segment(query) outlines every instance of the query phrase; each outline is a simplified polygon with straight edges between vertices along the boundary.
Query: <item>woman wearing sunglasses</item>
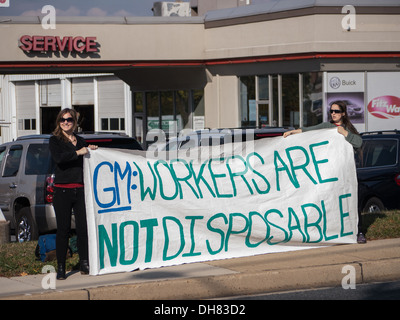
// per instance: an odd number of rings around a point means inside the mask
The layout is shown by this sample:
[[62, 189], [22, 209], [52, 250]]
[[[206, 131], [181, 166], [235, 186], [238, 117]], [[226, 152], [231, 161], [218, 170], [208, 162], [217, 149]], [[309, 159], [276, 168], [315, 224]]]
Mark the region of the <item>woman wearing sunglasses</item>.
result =
[[[285, 132], [283, 136], [286, 137], [290, 135], [313, 130], [328, 128], [332, 128], [337, 127], [338, 132], [344, 136], [347, 142], [349, 142], [353, 147], [356, 150], [360, 148], [362, 144], [362, 139], [356, 129], [352, 124], [349, 119], [347, 113], [347, 104], [343, 101], [336, 101], [331, 104], [330, 112], [331, 118], [331, 122], [326, 122], [313, 126]], [[358, 212], [359, 218], [357, 240], [358, 243], [366, 243], [366, 240], [361, 228], [362, 226], [362, 216], [360, 211]]]
[[86, 214], [83, 179], [83, 156], [89, 152], [89, 149], [94, 150], [98, 147], [94, 145], [88, 145], [84, 139], [76, 135], [75, 131], [77, 127], [77, 111], [67, 108], [60, 111], [56, 119], [56, 127], [50, 139], [49, 143], [50, 153], [56, 164], [55, 172], [53, 205], [55, 210], [57, 224], [56, 247], [57, 262], [58, 266], [57, 279], [66, 279], [65, 266], [71, 222], [72, 209], [75, 217], [78, 250], [80, 261], [80, 271], [85, 274], [89, 274], [88, 253], [88, 244]]
[[362, 144], [362, 139], [356, 129], [352, 124], [348, 117], [347, 110], [347, 104], [343, 101], [336, 101], [331, 104], [330, 112], [331, 118], [331, 122], [324, 122], [320, 124], [314, 126], [302, 128], [285, 132], [283, 135], [285, 138], [290, 135], [313, 130], [331, 128], [337, 127], [338, 132], [343, 135], [348, 142], [356, 149], [360, 148]]

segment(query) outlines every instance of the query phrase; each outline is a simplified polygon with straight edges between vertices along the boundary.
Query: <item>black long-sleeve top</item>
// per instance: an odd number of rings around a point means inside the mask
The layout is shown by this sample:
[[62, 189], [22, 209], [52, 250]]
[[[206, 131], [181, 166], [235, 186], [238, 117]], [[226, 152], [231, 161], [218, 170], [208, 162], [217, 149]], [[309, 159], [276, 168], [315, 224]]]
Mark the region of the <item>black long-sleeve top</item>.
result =
[[55, 136], [51, 136], [49, 142], [49, 147], [51, 155], [53, 159], [56, 164], [55, 173], [55, 177], [54, 184], [65, 184], [76, 183], [83, 184], [83, 156], [78, 156], [76, 151], [83, 147], [87, 147], [86, 141], [82, 138], [76, 135], [77, 142], [75, 147], [71, 142], [67, 142]]

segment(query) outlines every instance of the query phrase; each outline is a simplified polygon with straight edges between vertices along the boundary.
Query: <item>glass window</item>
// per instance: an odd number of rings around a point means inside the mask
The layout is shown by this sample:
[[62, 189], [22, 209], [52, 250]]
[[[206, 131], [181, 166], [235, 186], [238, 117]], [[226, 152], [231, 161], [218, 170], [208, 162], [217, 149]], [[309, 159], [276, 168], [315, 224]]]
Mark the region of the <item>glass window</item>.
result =
[[158, 129], [160, 128], [159, 109], [159, 93], [157, 92], [146, 92], [146, 106], [148, 121], [147, 126], [148, 124], [148, 131], [154, 129]]
[[193, 130], [201, 130], [205, 128], [205, 120], [204, 113], [205, 115], [204, 98], [204, 90], [193, 90]]
[[[196, 89], [194, 90], [158, 91], [144, 92], [134, 92], [134, 98], [135, 105], [134, 112], [134, 127], [136, 138], [143, 142], [147, 148], [147, 144], [153, 141], [143, 141], [143, 137], [144, 131], [143, 124], [145, 125], [147, 120], [147, 132], [153, 129], [162, 129], [165, 133], [168, 139], [178, 135], [179, 132], [184, 129], [193, 129], [195, 121], [197, 125], [196, 129], [200, 128], [204, 128], [204, 89]], [[146, 98], [142, 107], [137, 109], [136, 105], [142, 103], [142, 95]], [[146, 111], [143, 116], [143, 111]]]
[[123, 118], [101, 118], [101, 130], [109, 131], [107, 130], [116, 131], [121, 131], [125, 130], [125, 119]]
[[36, 130], [36, 119], [19, 119], [18, 122], [18, 130]]
[[28, 175], [47, 174], [48, 172], [50, 161], [50, 155], [49, 148], [48, 144], [31, 144], [28, 149], [26, 159], [25, 170], [25, 174]]
[[269, 118], [268, 120], [269, 114], [269, 108], [268, 104], [258, 104], [258, 123], [260, 128], [269, 126]]
[[258, 122], [258, 127], [261, 127], [260, 128], [269, 126], [269, 76], [265, 75], [267, 76], [258, 76], [256, 77], [257, 85], [257, 91], [256, 89], [257, 96], [256, 98], [257, 102]]
[[177, 126], [176, 122], [174, 118], [174, 105], [173, 92], [171, 91], [164, 91], [166, 92], [161, 92], [161, 113], [162, 121], [161, 128], [165, 133], [167, 137], [172, 136], [176, 136], [177, 134]]
[[322, 107], [323, 109], [322, 94], [322, 72], [313, 72], [309, 73], [304, 73], [303, 76], [303, 127], [312, 126], [321, 123], [323, 120]]
[[110, 130], [119, 130], [119, 118], [110, 118]]
[[144, 133], [143, 120], [143, 116], [135, 116], [134, 119], [135, 136], [138, 142], [143, 143], [144, 143]]
[[241, 127], [256, 127], [256, 119], [257, 115], [256, 109], [255, 76], [245, 76], [239, 78], [240, 86], [240, 94], [241, 116]]
[[289, 74], [287, 75], [282, 75], [282, 122], [283, 126], [287, 126], [298, 127], [299, 125], [299, 74]]
[[0, 167], [1, 165], [1, 164], [5, 155], [6, 147], [1, 147], [0, 150]]
[[204, 116], [205, 113], [204, 108], [204, 90], [193, 90], [193, 97], [194, 115], [197, 116]]
[[[241, 125], [244, 127], [252, 127], [256, 126], [257, 120], [260, 127], [269, 126], [287, 126], [294, 127], [315, 125], [322, 122], [322, 72], [312, 72], [302, 75], [302, 88], [300, 88], [300, 74], [296, 74], [245, 76], [239, 78], [240, 94]], [[299, 90], [302, 90], [303, 102], [303, 123], [300, 123], [300, 94]]]
[[29, 119], [24, 119], [24, 129], [27, 130], [31, 130], [31, 120]]
[[272, 122], [272, 126], [274, 127], [279, 126], [279, 78], [277, 75], [272, 75]]
[[16, 176], [18, 172], [22, 153], [22, 145], [17, 145], [10, 147], [9, 153], [6, 159], [5, 168], [4, 167], [3, 177], [7, 177]]
[[257, 99], [260, 100], [268, 100], [269, 98], [269, 83], [268, 76], [259, 76], [257, 77], [258, 81], [258, 95]]
[[158, 92], [146, 92], [146, 99], [147, 115], [150, 117], [158, 117], [159, 115], [159, 101]]
[[134, 111], [137, 112], [143, 112], [143, 92], [135, 92], [134, 95]]
[[362, 156], [360, 164], [363, 167], [375, 167], [384, 166], [395, 165], [397, 161], [397, 140], [388, 140], [378, 139], [376, 140], [365, 140], [363, 144], [362, 152]]
[[109, 130], [108, 119], [109, 118], [101, 118], [101, 130]]
[[192, 127], [190, 121], [190, 114], [191, 112], [189, 104], [189, 91], [185, 90], [178, 90], [175, 95], [176, 103], [176, 118], [178, 122], [178, 131], [187, 128], [191, 129]]

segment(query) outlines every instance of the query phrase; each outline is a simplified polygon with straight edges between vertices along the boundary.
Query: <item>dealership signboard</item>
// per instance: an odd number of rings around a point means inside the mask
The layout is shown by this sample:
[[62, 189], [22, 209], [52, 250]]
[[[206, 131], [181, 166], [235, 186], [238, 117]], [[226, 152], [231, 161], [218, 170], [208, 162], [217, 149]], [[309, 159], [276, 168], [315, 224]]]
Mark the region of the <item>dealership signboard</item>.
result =
[[396, 72], [380, 72], [378, 73], [368, 73], [367, 80], [367, 101], [366, 105], [368, 111], [367, 115], [368, 123], [368, 131], [396, 129], [400, 129], [400, 73]]
[[325, 88], [326, 100], [325, 121], [330, 120], [329, 111], [330, 106], [334, 100], [342, 100], [346, 101], [350, 119], [359, 132], [382, 130], [400, 129], [400, 74], [396, 72], [344, 72], [340, 73], [328, 73], [326, 77]]
[[9, 7], [10, 5], [9, 0], [0, 0], [0, 7]]
[[330, 120], [329, 109], [333, 101], [344, 100], [347, 104], [347, 109], [349, 117], [354, 126], [361, 132], [366, 131], [365, 118], [365, 105], [364, 100], [365, 80], [365, 76], [364, 72], [351, 72], [347, 73], [328, 73], [327, 77], [326, 92], [326, 102], [327, 107], [326, 112], [327, 120]]
[[89, 37], [75, 36], [77, 37], [67, 36], [63, 37], [57, 36], [36, 36], [22, 35], [19, 40], [19, 47], [25, 52], [65, 52], [63, 51], [74, 52], [72, 51], [88, 53], [93, 52], [98, 52], [96, 37]]

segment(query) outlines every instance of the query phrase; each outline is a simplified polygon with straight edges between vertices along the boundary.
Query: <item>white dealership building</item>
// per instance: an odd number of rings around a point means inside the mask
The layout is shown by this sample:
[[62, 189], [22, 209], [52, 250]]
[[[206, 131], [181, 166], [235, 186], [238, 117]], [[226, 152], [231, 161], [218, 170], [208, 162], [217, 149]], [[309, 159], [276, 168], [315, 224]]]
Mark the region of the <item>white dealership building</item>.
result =
[[198, 16], [112, 17], [57, 17], [56, 29], [44, 29], [39, 17], [0, 17], [0, 114], [1, 142], [6, 142], [26, 134], [49, 133], [53, 129], [55, 116], [61, 108], [74, 107], [81, 114], [80, 129], [84, 131], [118, 131], [135, 137], [142, 142], [150, 129], [161, 128], [171, 136], [185, 129], [281, 126], [297, 127], [314, 125], [328, 119], [327, 109], [333, 100], [347, 100], [352, 121], [360, 132], [388, 129], [400, 129], [400, 0], [360, 1], [305, 0], [291, 1], [280, 0], [258, 5], [253, 4], [210, 11]]

